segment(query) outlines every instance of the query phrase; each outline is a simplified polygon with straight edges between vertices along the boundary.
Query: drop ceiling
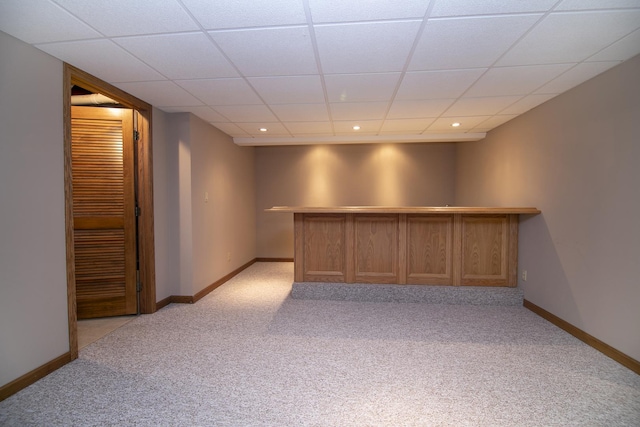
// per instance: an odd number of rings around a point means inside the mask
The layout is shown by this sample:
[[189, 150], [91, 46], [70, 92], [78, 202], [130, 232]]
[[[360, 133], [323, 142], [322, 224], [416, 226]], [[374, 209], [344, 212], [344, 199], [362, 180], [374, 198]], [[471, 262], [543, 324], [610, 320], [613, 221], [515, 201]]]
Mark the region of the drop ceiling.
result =
[[234, 138], [238, 145], [381, 142], [458, 141], [482, 139], [485, 133], [569, 89], [640, 53], [640, 0], [286, 0], [3, 0], [0, 4], [0, 30], [112, 84], [166, 112], [191, 112]]

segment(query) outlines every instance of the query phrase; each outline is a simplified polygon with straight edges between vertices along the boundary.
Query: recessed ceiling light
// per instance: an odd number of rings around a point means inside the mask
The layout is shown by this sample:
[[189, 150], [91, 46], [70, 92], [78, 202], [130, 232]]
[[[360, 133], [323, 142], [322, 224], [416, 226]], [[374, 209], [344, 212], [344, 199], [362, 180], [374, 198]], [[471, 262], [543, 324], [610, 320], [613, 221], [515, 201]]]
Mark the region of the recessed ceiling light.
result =
[[360, 130], [360, 126], [356, 125], [354, 127], [353, 125], [353, 130]]
[[266, 128], [260, 128], [259, 130], [262, 132], [267, 132], [268, 129]]
[[462, 123], [456, 122], [455, 122], [450, 125], [453, 127], [459, 127], [461, 124]]

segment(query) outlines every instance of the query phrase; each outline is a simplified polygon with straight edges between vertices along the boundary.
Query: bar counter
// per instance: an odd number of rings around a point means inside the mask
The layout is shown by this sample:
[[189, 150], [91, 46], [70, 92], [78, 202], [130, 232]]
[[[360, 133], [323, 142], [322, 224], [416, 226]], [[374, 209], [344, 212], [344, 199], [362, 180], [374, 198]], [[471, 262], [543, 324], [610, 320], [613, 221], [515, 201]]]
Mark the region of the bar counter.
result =
[[410, 284], [457, 286], [488, 286], [515, 287], [517, 282], [518, 215], [535, 215], [541, 212], [534, 207], [397, 207], [375, 206], [309, 207], [295, 207], [279, 206], [265, 210], [269, 212], [294, 213], [294, 281], [299, 282]]

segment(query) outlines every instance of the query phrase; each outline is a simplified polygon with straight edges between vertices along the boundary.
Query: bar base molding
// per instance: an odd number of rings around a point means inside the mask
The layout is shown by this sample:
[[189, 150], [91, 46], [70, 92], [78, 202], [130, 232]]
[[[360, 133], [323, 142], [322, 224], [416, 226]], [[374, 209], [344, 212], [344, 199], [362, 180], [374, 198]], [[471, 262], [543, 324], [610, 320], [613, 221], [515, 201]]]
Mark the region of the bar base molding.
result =
[[416, 303], [431, 304], [500, 306], [516, 306], [521, 307], [523, 303], [523, 293], [521, 288], [503, 287], [436, 286], [424, 285], [375, 284], [349, 283], [303, 282], [293, 282], [290, 295], [292, 299], [375, 302]]
[[599, 351], [610, 358], [636, 373], [640, 375], [640, 362], [627, 355], [578, 328], [544, 309], [529, 301], [524, 298], [523, 306], [548, 321], [562, 329], [588, 345]]

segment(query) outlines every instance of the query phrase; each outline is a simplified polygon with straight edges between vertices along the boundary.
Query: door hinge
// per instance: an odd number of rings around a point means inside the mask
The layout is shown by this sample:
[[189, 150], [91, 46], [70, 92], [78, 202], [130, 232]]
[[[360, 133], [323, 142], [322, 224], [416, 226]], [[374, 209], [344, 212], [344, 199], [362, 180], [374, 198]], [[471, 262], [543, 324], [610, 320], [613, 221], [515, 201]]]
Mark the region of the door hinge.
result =
[[141, 210], [139, 206], [136, 206], [135, 209], [135, 216], [137, 217], [141, 216]]
[[139, 131], [135, 130], [134, 131], [133, 133], [134, 141], [139, 141], [140, 135]]

